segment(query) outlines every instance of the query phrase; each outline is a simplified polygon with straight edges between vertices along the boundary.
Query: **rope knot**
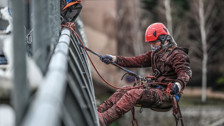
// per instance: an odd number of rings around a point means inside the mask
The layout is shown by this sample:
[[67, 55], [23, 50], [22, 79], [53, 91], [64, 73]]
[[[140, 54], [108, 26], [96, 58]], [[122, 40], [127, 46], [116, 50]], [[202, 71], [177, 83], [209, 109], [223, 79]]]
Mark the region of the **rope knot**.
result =
[[170, 94], [170, 92], [171, 92], [173, 87], [173, 83], [169, 83], [165, 92], [165, 93]]
[[61, 26], [67, 27], [71, 29], [75, 30], [75, 24], [72, 22], [65, 22], [65, 24]]

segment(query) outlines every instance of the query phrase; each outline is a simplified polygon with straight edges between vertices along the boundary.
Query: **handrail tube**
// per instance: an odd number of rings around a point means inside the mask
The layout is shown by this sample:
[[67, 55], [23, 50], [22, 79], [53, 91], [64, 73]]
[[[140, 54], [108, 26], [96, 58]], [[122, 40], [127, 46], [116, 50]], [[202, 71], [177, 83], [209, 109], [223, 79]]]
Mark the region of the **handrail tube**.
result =
[[21, 122], [27, 105], [28, 104], [29, 94], [29, 87], [27, 83], [26, 63], [25, 50], [24, 44], [25, 38], [24, 40], [25, 34], [24, 30], [25, 18], [24, 11], [25, 13], [25, 8], [24, 6], [25, 4], [23, 0], [13, 0], [12, 3], [12, 7], [13, 11], [12, 15], [13, 19], [13, 41], [12, 46], [13, 60], [11, 61], [13, 65], [13, 86], [12, 97], [11, 101], [12, 101], [16, 116], [16, 125], [20, 125]]
[[48, 70], [39, 90], [38, 89], [37, 95], [30, 107], [23, 123], [23, 126], [55, 126], [59, 125], [60, 118], [61, 112], [61, 108], [63, 104], [63, 100], [66, 88], [67, 59], [70, 40], [70, 36], [71, 34], [69, 29], [66, 28], [62, 29], [62, 30], [60, 38], [58, 44], [57, 44], [49, 64]]

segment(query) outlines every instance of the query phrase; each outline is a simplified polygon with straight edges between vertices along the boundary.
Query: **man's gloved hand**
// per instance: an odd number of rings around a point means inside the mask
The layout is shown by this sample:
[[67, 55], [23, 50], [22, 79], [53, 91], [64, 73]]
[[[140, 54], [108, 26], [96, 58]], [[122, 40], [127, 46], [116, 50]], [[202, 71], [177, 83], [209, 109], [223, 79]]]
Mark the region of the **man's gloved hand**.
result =
[[172, 95], [179, 93], [181, 89], [181, 84], [179, 82], [175, 82], [174, 84], [173, 82], [173, 86], [172, 89], [170, 93]]
[[107, 55], [105, 55], [99, 59], [101, 60], [101, 61], [107, 64], [109, 64], [111, 62], [116, 62], [116, 58], [117, 60], [116, 56], [114, 56], [106, 54]]

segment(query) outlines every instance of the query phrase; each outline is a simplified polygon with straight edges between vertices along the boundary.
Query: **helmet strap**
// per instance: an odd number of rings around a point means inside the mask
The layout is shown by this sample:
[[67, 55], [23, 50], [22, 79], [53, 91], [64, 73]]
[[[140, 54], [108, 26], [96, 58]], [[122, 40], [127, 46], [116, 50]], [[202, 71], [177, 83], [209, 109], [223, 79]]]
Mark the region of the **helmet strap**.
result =
[[160, 35], [157, 40], [161, 40], [159, 41], [161, 42], [160, 49], [163, 49], [164, 42], [167, 40], [167, 35]]
[[169, 35], [161, 35], [158, 37], [158, 41], [159, 39], [161, 41], [161, 45], [165, 44], [163, 43], [167, 40], [167, 36]]
[[[169, 48], [171, 48], [173, 45], [173, 40], [171, 36], [169, 35], [162, 35], [158, 37], [158, 41], [159, 39], [161, 43], [160, 48], [161, 49], [163, 49], [165, 53]], [[167, 45], [164, 45], [165, 41], [169, 42], [167, 43], [165, 44]]]

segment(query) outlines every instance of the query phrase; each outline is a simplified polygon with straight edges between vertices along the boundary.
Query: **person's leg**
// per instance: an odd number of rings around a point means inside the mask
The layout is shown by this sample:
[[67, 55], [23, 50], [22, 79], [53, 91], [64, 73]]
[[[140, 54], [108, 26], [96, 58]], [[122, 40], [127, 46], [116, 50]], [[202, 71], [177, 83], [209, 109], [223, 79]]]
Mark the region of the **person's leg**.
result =
[[159, 108], [163, 109], [172, 107], [172, 97], [168, 94], [163, 91], [165, 90], [162, 90], [154, 88], [150, 88], [146, 90], [145, 90], [141, 98], [138, 103], [139, 104], [143, 107], [146, 108]]
[[[111, 96], [98, 107], [97, 106], [97, 111], [101, 113], [105, 111], [111, 107], [116, 103], [117, 103], [118, 100], [120, 100], [120, 98], [129, 90], [119, 89]], [[127, 88], [130, 86], [125, 86], [122, 88]]]
[[113, 105], [113, 106], [102, 113], [98, 113], [100, 121], [101, 126], [108, 125], [122, 116], [122, 115], [130, 110], [131, 110], [141, 97], [144, 91], [144, 89], [134, 89], [127, 91], [117, 102], [117, 103]]

